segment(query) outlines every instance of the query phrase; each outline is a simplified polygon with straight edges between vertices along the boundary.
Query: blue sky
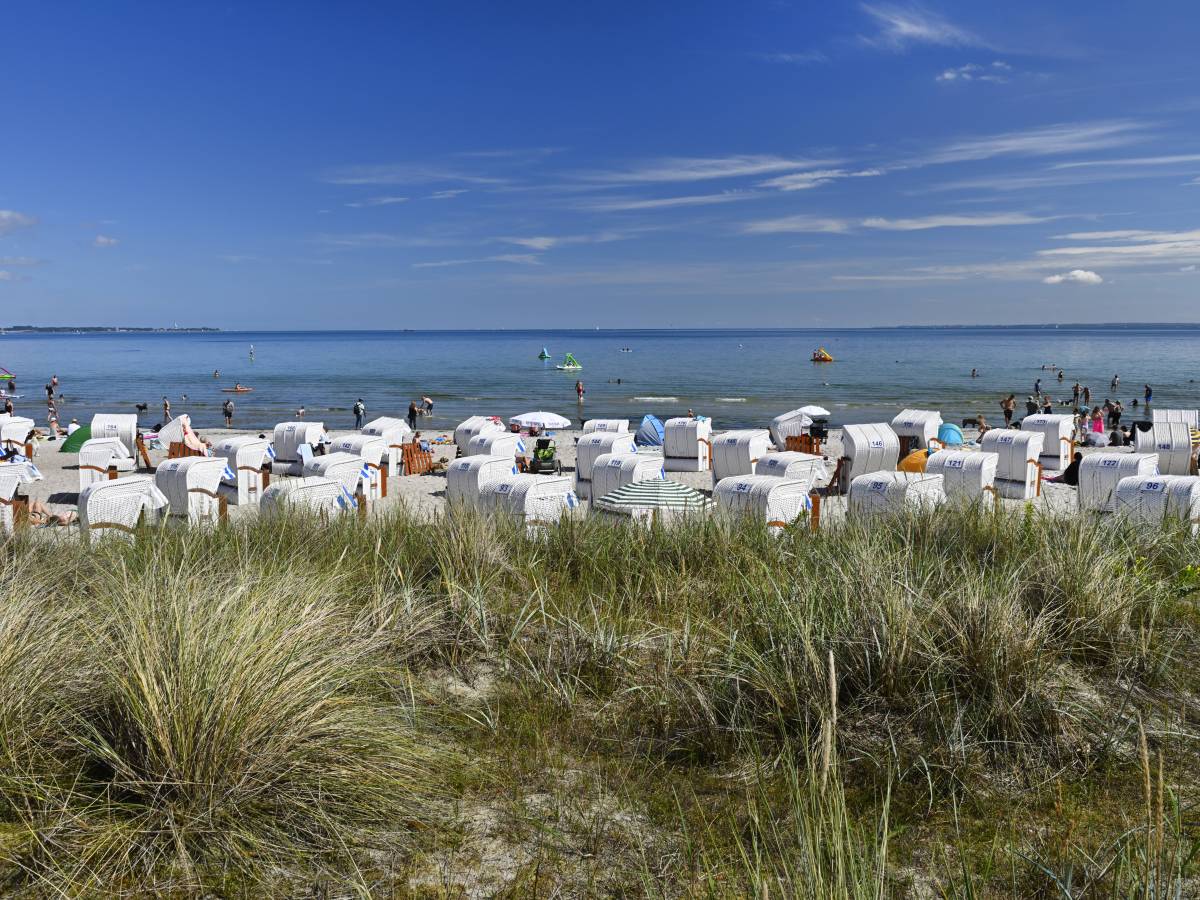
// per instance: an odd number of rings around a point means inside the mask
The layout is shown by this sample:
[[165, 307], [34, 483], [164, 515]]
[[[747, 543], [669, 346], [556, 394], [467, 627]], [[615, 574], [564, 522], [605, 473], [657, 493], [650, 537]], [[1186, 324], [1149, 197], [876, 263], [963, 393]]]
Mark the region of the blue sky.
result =
[[663, 3], [25, 4], [8, 9], [0, 41], [7, 76], [0, 85], [0, 323], [169, 325], [174, 322], [231, 328], [809, 326], [1066, 321], [1200, 321], [1200, 8], [1185, 2], [825, 3], [700, 1]]

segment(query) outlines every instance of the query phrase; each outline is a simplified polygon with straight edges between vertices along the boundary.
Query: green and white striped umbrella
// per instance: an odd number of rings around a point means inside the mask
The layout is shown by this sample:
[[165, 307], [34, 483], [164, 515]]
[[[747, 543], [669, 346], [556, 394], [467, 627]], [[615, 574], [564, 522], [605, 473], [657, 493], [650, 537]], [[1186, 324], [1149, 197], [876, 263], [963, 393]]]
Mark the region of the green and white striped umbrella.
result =
[[629, 483], [599, 498], [595, 504], [597, 508], [610, 512], [629, 514], [636, 509], [664, 509], [703, 511], [711, 507], [713, 502], [697, 491], [675, 481], [663, 480], [649, 480]]

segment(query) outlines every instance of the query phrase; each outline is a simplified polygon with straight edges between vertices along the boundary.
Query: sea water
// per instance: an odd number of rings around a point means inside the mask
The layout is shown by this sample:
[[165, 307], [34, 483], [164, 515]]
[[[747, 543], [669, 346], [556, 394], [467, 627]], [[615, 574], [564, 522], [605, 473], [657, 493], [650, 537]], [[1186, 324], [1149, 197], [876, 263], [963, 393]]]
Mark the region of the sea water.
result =
[[[337, 431], [353, 427], [352, 405], [361, 397], [370, 417], [406, 414], [409, 401], [431, 396], [435, 414], [419, 427], [445, 429], [471, 414], [509, 416], [532, 410], [550, 410], [574, 419], [681, 415], [689, 409], [712, 418], [716, 428], [765, 426], [774, 415], [812, 402], [830, 409], [833, 423], [889, 421], [901, 407], [938, 409], [949, 422], [983, 413], [991, 423], [1000, 420], [1000, 397], [1015, 393], [1020, 416], [1037, 380], [1055, 399], [1069, 399], [1074, 381], [1090, 386], [1094, 405], [1115, 393], [1135, 419], [1130, 403], [1151, 383], [1156, 407], [1200, 407], [1200, 326], [1115, 325], [834, 330], [745, 330], [290, 332], [7, 334], [0, 337], [0, 364], [18, 375], [17, 411], [45, 422], [44, 384], [57, 373], [64, 398], [59, 419], [86, 421], [96, 412], [134, 412], [136, 403], [148, 404], [139, 422], [148, 428], [161, 420], [162, 396], [170, 398], [173, 413], [188, 412], [199, 429], [220, 425], [222, 401], [235, 400], [235, 427], [265, 429], [305, 408], [307, 417]], [[556, 370], [568, 351], [583, 364], [582, 372]], [[836, 358], [834, 363], [813, 364], [811, 354], [822, 345]], [[239, 382], [254, 388], [253, 393], [234, 395], [221, 392]], [[585, 384], [584, 403], [577, 403], [575, 381]], [[1120, 389], [1110, 392], [1112, 375], [1120, 374]], [[537, 359], [543, 346], [552, 354], [548, 362]], [[1042, 366], [1062, 367], [1064, 380]]]

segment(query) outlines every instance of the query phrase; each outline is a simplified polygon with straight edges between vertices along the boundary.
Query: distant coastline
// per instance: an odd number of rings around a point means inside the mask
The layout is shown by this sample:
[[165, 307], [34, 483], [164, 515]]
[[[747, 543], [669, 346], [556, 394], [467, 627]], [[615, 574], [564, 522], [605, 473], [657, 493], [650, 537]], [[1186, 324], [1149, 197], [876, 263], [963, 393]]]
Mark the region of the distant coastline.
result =
[[52, 326], [13, 325], [0, 327], [0, 332], [28, 334], [33, 333], [166, 333], [219, 333], [222, 329], [211, 327], [174, 327], [170, 328], [154, 327], [96, 326]]

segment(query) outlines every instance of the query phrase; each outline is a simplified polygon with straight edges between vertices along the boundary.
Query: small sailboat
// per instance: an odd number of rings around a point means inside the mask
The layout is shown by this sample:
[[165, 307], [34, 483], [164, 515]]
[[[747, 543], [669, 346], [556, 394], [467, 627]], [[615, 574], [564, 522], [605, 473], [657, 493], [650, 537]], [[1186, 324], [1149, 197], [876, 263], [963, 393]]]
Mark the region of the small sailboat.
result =
[[566, 371], [579, 371], [584, 367], [577, 361], [571, 353], [566, 353], [562, 364], [556, 365], [556, 369]]
[[538, 354], [538, 359], [544, 361], [550, 359], [551, 357], [546, 347], [543, 347], [539, 355]]

